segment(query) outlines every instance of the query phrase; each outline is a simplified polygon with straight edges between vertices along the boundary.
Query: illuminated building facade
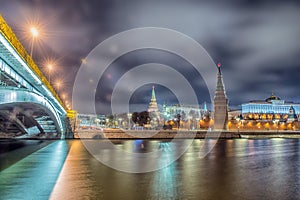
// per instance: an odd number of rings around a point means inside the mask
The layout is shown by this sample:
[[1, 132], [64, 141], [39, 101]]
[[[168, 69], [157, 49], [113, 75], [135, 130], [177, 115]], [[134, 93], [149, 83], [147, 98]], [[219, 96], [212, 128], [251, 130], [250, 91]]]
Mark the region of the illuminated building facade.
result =
[[299, 116], [300, 114], [300, 104], [297, 104], [292, 102], [288, 102], [284, 100], [282, 100], [278, 97], [273, 94], [270, 97], [263, 101], [264, 100], [258, 101], [251, 101], [248, 103], [242, 104], [242, 114], [245, 118], [250, 119], [260, 119], [264, 120], [281, 119], [286, 119], [288, 118], [290, 113], [294, 112], [295, 116]]
[[201, 119], [204, 114], [208, 112], [207, 108], [206, 103], [204, 103], [202, 108], [198, 106], [186, 105], [176, 105], [166, 106], [164, 103], [163, 108], [163, 113], [164, 117], [166, 120], [170, 120], [174, 118], [177, 114], [180, 114], [182, 120], [187, 120], [188, 118], [197, 119]]

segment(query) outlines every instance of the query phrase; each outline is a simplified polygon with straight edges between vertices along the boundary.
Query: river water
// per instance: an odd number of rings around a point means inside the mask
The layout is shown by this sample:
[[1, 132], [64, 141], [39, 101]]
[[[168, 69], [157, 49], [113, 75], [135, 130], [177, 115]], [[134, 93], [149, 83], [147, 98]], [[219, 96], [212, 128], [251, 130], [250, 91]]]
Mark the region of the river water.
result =
[[[203, 140], [194, 140], [184, 154], [178, 159], [162, 169], [146, 173], [126, 173], [111, 168], [98, 161], [85, 147], [81, 140], [52, 141], [43, 146], [39, 143], [20, 145], [17, 149], [13, 148], [3, 154], [4, 145], [0, 146], [2, 150], [1, 156], [2, 169], [0, 173], [0, 199], [139, 199], [300, 199], [300, 139], [268, 139], [258, 140], [236, 139], [234, 140], [206, 140], [208, 146], [217, 142], [209, 153], [204, 157], [199, 157], [199, 153], [204, 142]], [[153, 140], [123, 140], [121, 141], [113, 141], [116, 146], [129, 152], [142, 153], [148, 152], [163, 145], [167, 149], [175, 144], [167, 141]], [[100, 147], [99, 151], [106, 155], [106, 159], [113, 160], [115, 164], [124, 165], [124, 156], [110, 149]], [[139, 168], [140, 163], [133, 158], [126, 158], [132, 167]], [[34, 148], [40, 144], [40, 149], [32, 152], [28, 150], [22, 153], [22, 149]], [[16, 150], [18, 155], [25, 154], [16, 162]], [[98, 144], [105, 144], [104, 140]], [[4, 161], [9, 164], [3, 165]]]

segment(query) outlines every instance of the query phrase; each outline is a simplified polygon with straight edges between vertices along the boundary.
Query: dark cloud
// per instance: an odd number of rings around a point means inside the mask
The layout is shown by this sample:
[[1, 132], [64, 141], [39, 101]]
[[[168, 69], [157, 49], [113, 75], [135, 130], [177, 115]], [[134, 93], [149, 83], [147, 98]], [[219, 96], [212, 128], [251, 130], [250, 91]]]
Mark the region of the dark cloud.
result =
[[[210, 99], [207, 87], [203, 80], [201, 76], [193, 67], [193, 66], [184, 59], [174, 54], [165, 51], [150, 49], [146, 49], [142, 50], [133, 51], [122, 56], [115, 60], [100, 79], [96, 95], [96, 99], [102, 103], [107, 104], [109, 103], [110, 99], [105, 98], [111, 94], [114, 88], [117, 81], [132, 68], [139, 66], [146, 63], [158, 63], [166, 65], [171, 67], [179, 73], [184, 76], [191, 86], [197, 95], [199, 104], [203, 103], [205, 101], [210, 103]], [[151, 86], [148, 85], [144, 85], [134, 93], [134, 97], [132, 97], [132, 103], [137, 104], [144, 104], [148, 105], [151, 97]], [[162, 104], [164, 102], [170, 104], [179, 102], [174, 98], [174, 94], [170, 93], [168, 89], [159, 85], [156, 87], [156, 91], [158, 103]], [[174, 79], [170, 73], [170, 76], [166, 76], [157, 71], [155, 79]], [[97, 106], [98, 113], [108, 112], [110, 110], [101, 105]], [[182, 87], [176, 80], [172, 83], [177, 84], [176, 87], [180, 89]], [[130, 92], [125, 87], [123, 92]], [[142, 77], [133, 77], [133, 79], [138, 79]], [[156, 85], [155, 80], [152, 84]], [[145, 105], [143, 109], [146, 109]]]
[[[27, 0], [11, 1], [0, 0], [1, 4], [0, 11], [27, 49], [30, 43], [24, 36], [24, 25], [27, 19], [38, 19], [45, 24], [45, 28], [49, 33], [41, 45], [45, 49], [35, 52], [34, 59], [41, 64], [47, 53], [54, 57], [60, 58], [62, 74], [70, 74], [66, 77], [68, 84], [66, 89], [70, 95], [74, 78], [83, 58], [100, 42], [112, 35], [131, 28], [150, 26], [170, 28], [188, 35], [201, 43], [216, 62], [222, 62], [224, 79], [231, 105], [238, 105], [246, 101], [265, 98], [273, 91], [283, 98], [299, 102], [300, 96], [297, 92], [300, 85], [298, 79], [300, 47], [300, 3], [296, 0], [281, 1], [277, 0], [262, 1], [256, 0], [202, 1], [140, 1], [136, 0], [126, 1], [117, 0], [105, 1], [69, 1], [41, 0], [31, 1]], [[207, 91], [198, 75], [196, 76], [191, 67], [183, 60], [175, 56], [160, 52], [153, 53], [145, 52], [148, 56], [142, 56], [143, 53], [134, 53], [118, 60], [113, 64], [102, 79], [107, 82], [106, 86], [97, 92], [96, 99], [106, 103], [116, 81], [129, 69], [139, 64], [156, 61], [167, 64], [176, 68], [180, 71], [179, 65], [184, 66], [181, 71], [192, 83], [198, 94], [199, 102], [208, 101]], [[139, 90], [141, 97], [140, 101], [136, 100], [134, 103], [146, 102], [147, 98], [143, 95], [146, 87]], [[157, 94], [168, 92], [163, 88], [158, 88]], [[164, 97], [172, 99], [172, 94]]]

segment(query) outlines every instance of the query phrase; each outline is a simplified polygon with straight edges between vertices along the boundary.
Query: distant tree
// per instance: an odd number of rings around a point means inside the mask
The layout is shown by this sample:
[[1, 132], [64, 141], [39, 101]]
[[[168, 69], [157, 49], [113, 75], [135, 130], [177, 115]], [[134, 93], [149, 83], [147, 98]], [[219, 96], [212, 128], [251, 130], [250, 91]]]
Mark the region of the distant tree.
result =
[[108, 118], [108, 122], [107, 126], [112, 127], [114, 124], [114, 116], [113, 115], [109, 115]]
[[178, 129], [180, 128], [181, 117], [183, 117], [178, 113], [176, 116], [176, 118]]
[[209, 122], [211, 119], [211, 113], [210, 112], [206, 112], [204, 115], [204, 117], [203, 117], [205, 122]]
[[151, 119], [150, 120], [149, 112], [145, 111], [141, 112], [139, 114], [139, 124], [140, 126], [144, 126], [146, 124], [150, 123]]
[[[180, 115], [180, 117], [182, 120], [186, 120], [187, 116], [187, 115], [183, 110]], [[177, 114], [176, 117], [177, 119]]]
[[136, 125], [138, 122], [139, 113], [138, 112], [134, 112], [132, 115], [132, 120]]
[[143, 112], [134, 112], [132, 115], [132, 120], [134, 123], [139, 125], [140, 126], [144, 126], [145, 124], [149, 124], [151, 120], [149, 114], [149, 112], [145, 111], [141, 111]]

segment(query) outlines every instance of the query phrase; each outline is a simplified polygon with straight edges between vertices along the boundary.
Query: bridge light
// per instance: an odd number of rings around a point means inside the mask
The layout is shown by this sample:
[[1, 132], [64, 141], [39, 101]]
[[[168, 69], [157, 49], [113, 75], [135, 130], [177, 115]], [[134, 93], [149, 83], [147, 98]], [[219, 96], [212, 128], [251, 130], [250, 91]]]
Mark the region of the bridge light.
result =
[[30, 57], [32, 57], [33, 52], [34, 40], [39, 34], [39, 33], [36, 27], [31, 27], [30, 30], [32, 37], [32, 41], [30, 51]]
[[39, 34], [38, 29], [36, 27], [32, 27], [31, 26], [30, 31], [33, 37], [37, 37]]
[[64, 101], [66, 97], [66, 94], [64, 92], [61, 96]]
[[82, 64], [86, 64], [87, 63], [86, 58], [82, 58], [81, 61]]
[[61, 80], [57, 80], [55, 84], [57, 88], [57, 92], [59, 93], [60, 88], [62, 85], [62, 81]]
[[52, 64], [48, 64], [47, 67], [50, 72], [53, 68], [53, 65]]
[[47, 66], [48, 72], [48, 80], [50, 84], [51, 82], [51, 72], [53, 68], [53, 65], [52, 64], [48, 64]]

